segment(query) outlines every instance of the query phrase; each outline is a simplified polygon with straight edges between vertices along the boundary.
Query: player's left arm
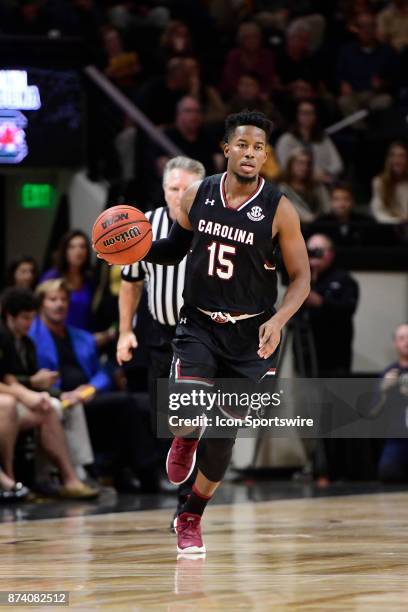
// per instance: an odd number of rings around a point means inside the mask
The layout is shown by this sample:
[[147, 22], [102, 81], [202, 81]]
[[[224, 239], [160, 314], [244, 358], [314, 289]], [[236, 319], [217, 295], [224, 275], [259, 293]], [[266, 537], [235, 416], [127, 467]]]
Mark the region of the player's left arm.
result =
[[275, 215], [272, 228], [272, 236], [278, 235], [281, 253], [289, 278], [289, 285], [281, 305], [277, 312], [259, 328], [259, 346], [258, 355], [266, 360], [275, 350], [279, 343], [282, 328], [301, 306], [310, 292], [310, 269], [306, 246], [301, 232], [299, 217], [293, 205], [286, 197], [282, 196]]

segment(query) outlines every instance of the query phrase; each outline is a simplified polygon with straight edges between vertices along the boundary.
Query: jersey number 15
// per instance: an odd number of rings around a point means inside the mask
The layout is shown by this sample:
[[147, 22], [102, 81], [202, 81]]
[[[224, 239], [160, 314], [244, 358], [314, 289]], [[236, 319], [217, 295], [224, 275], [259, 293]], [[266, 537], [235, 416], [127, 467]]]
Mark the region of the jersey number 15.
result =
[[234, 271], [234, 263], [230, 257], [236, 254], [236, 246], [228, 245], [222, 243], [218, 243], [214, 241], [207, 247], [210, 253], [209, 257], [208, 274], [213, 277], [215, 273], [220, 279], [227, 280], [233, 277]]

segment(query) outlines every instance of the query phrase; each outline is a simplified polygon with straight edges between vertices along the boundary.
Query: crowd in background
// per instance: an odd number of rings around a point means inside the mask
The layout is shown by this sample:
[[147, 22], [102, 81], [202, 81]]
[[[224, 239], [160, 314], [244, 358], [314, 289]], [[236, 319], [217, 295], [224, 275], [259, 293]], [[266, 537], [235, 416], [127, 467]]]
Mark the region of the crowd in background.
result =
[[[270, 156], [263, 174], [280, 182], [296, 199], [306, 222], [328, 211], [327, 189], [340, 178], [352, 185], [354, 198], [366, 213], [382, 223], [399, 224], [408, 220], [408, 166], [406, 113], [408, 109], [408, 4], [406, 0], [334, 0], [329, 3], [316, 0], [265, 2], [261, 0], [178, 0], [112, 1], [76, 0], [2, 0], [0, 11], [0, 34], [50, 37], [54, 39], [76, 36], [85, 41], [88, 54], [86, 60], [94, 63], [187, 155], [202, 162], [208, 173], [222, 171], [226, 165], [220, 152], [225, 114], [246, 108], [262, 110], [273, 120], [274, 128], [270, 144]], [[126, 117], [101, 98], [91, 114], [95, 115], [93, 136], [102, 146], [92, 146], [92, 156], [100, 155], [96, 173], [118, 183], [123, 196], [134, 195], [145, 209], [157, 206], [161, 193], [161, 176], [166, 154]], [[368, 112], [340, 130], [332, 127], [362, 109]], [[99, 130], [101, 122], [115, 124], [115, 134], [107, 124], [105, 130]]]
[[[381, 245], [390, 239], [403, 245], [407, 241], [408, 207], [408, 80], [408, 0], [352, 0], [277, 0], [273, 2], [254, 0], [95, 1], [91, 0], [3, 0], [0, 5], [0, 34], [20, 36], [79, 37], [85, 40], [89, 59], [185, 154], [202, 163], [208, 175], [226, 169], [222, 149], [224, 116], [244, 108], [261, 110], [274, 122], [268, 159], [262, 171], [265, 177], [276, 182], [298, 209], [308, 244], [313, 272], [312, 292], [305, 307], [315, 332], [321, 375], [348, 374], [351, 368], [352, 318], [358, 302], [358, 288], [350, 275], [333, 267], [335, 248]], [[13, 392], [1, 388], [0, 448], [2, 456], [0, 487], [6, 498], [26, 498], [29, 489], [16, 480], [12, 461], [17, 434], [34, 427], [39, 432], [37, 441], [47, 457], [42, 466], [46, 494], [52, 494], [50, 475], [59, 471], [58, 497], [91, 498], [98, 494], [97, 478], [102, 476], [107, 461], [114, 486], [119, 490], [150, 492], [160, 490], [160, 471], [148, 405], [138, 393], [139, 410], [134, 410], [136, 392], [147, 390], [137, 357], [130, 370], [116, 364], [118, 271], [92, 265], [89, 237], [77, 229], [63, 237], [51, 268], [41, 272], [33, 259], [27, 256], [10, 264], [2, 310], [1, 351], [13, 365], [13, 372], [0, 366], [3, 381]], [[115, 115], [115, 130], [93, 130], [96, 178], [107, 177], [115, 194], [147, 210], [163, 205], [162, 174], [169, 155], [105, 99], [93, 109], [93, 126]], [[344, 299], [332, 310], [319, 310], [329, 271], [336, 283], [345, 286]], [[407, 329], [397, 330], [396, 343], [403, 371], [407, 370]], [[334, 355], [327, 343], [328, 332], [339, 319], [339, 311], [344, 322], [336, 327], [342, 349]], [[54, 448], [50, 432], [65, 442]], [[138, 445], [128, 433], [138, 431]], [[381, 475], [396, 475], [388, 466]], [[347, 126], [338, 125], [345, 118], [353, 118]], [[73, 440], [81, 438], [81, 454]], [[133, 476], [139, 479], [139, 488], [134, 486]], [[399, 456], [408, 455], [404, 446]]]

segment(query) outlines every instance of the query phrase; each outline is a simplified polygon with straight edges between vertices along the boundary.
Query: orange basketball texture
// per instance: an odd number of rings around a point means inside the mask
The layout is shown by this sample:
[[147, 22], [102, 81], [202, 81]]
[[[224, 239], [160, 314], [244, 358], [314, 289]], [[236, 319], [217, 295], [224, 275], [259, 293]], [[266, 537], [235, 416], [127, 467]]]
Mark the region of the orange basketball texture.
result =
[[145, 256], [150, 249], [152, 242], [152, 229], [150, 223], [142, 212], [133, 206], [125, 205], [116, 205], [102, 212], [95, 221], [92, 231], [92, 246], [99, 255], [110, 264], [128, 265], [140, 260]]

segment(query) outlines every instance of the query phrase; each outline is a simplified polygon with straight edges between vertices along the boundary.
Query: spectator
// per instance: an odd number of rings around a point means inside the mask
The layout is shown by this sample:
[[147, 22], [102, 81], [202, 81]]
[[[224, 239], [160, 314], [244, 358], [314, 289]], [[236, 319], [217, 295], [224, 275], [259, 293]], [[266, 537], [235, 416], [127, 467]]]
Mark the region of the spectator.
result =
[[316, 103], [312, 101], [302, 101], [297, 105], [296, 119], [295, 123], [291, 130], [283, 134], [279, 139], [276, 146], [276, 150], [279, 161], [282, 167], [285, 167], [291, 152], [300, 146], [310, 148], [313, 158], [313, 171], [315, 179], [326, 183], [330, 183], [339, 177], [343, 169], [343, 163], [339, 154], [331, 139], [325, 135], [320, 125]]
[[173, 58], [167, 63], [165, 75], [148, 79], [139, 90], [136, 99], [136, 101], [141, 110], [157, 125], [170, 125], [174, 120], [175, 116], [176, 106], [180, 99], [188, 93], [190, 86], [190, 78], [188, 69], [182, 58]]
[[247, 21], [243, 23], [239, 26], [237, 38], [238, 46], [230, 51], [227, 55], [224, 66], [223, 74], [220, 88], [223, 95], [227, 98], [231, 97], [236, 90], [239, 79], [242, 74], [250, 72], [256, 73], [259, 77], [261, 86], [262, 94], [265, 98], [269, 95], [275, 83], [274, 56], [270, 50], [262, 46], [262, 33], [260, 28], [256, 23]]
[[291, 200], [298, 212], [302, 222], [307, 223], [312, 222], [319, 215], [329, 210], [329, 195], [325, 186], [321, 183], [315, 180], [313, 176], [313, 162], [311, 153], [306, 149], [299, 148], [294, 149], [290, 154], [285, 167], [284, 171], [281, 176], [280, 190]]
[[141, 70], [140, 62], [137, 53], [133, 51], [127, 52], [124, 50], [122, 41], [119, 32], [115, 28], [109, 27], [104, 30], [103, 35], [104, 48], [107, 56], [107, 64], [105, 68], [105, 74], [129, 97], [134, 98], [136, 93], [137, 77]]
[[383, 172], [373, 180], [372, 189], [371, 209], [373, 215], [378, 222], [398, 224], [408, 221], [408, 148], [406, 144], [397, 141], [392, 143], [388, 151]]
[[35, 259], [30, 256], [22, 255], [11, 262], [6, 273], [6, 285], [19, 287], [32, 290], [35, 288], [38, 278], [38, 267]]
[[173, 20], [166, 25], [161, 37], [159, 49], [159, 57], [161, 65], [166, 65], [169, 60], [174, 57], [185, 57], [193, 55], [193, 46], [191, 36], [191, 34], [187, 25], [181, 21]]
[[[309, 326], [315, 350], [317, 370], [313, 375], [322, 378], [347, 377], [351, 372], [353, 329], [353, 316], [358, 303], [359, 289], [355, 280], [346, 272], [336, 267], [334, 245], [326, 235], [314, 234], [307, 241], [307, 246], [311, 270], [311, 290], [300, 313]], [[315, 475], [319, 486], [324, 486], [341, 475], [348, 441], [340, 439], [321, 439], [317, 440], [313, 458]], [[319, 420], [323, 423], [325, 418], [329, 419], [328, 412], [323, 412]]]
[[202, 78], [201, 71], [201, 67], [197, 59], [192, 57], [184, 58], [184, 64], [188, 72], [189, 78], [189, 95], [195, 98], [201, 104], [203, 111], [203, 117], [205, 122], [219, 120], [223, 120], [226, 114], [226, 108], [217, 90], [213, 86], [205, 84]]
[[400, 51], [408, 45], [408, 0], [394, 0], [377, 15], [378, 37], [384, 43], [392, 45], [396, 51]]
[[[215, 169], [220, 169], [223, 164], [223, 156], [219, 149], [218, 144], [208, 131], [204, 128], [202, 110], [200, 103], [194, 98], [190, 96], [186, 96], [180, 100], [177, 106], [175, 126], [165, 130], [165, 134], [188, 156], [201, 162], [204, 166], [208, 174], [214, 173]], [[168, 158], [161, 157], [158, 163], [162, 169]]]
[[384, 110], [392, 104], [392, 94], [398, 67], [398, 59], [392, 48], [379, 42], [376, 34], [375, 17], [367, 13], [361, 13], [356, 20], [356, 30], [357, 40], [346, 44], [340, 49], [337, 72], [341, 95], [339, 102], [342, 113], [346, 116], [362, 108], [368, 107], [372, 110]]
[[133, 469], [137, 472], [141, 482], [142, 489], [149, 493], [157, 489], [158, 483], [155, 479], [156, 458], [152, 438], [149, 432], [149, 416], [138, 409], [131, 395], [123, 392], [108, 392], [113, 385], [108, 372], [99, 364], [94, 337], [86, 331], [67, 325], [69, 298], [69, 290], [62, 278], [41, 283], [36, 289], [40, 302], [40, 316], [34, 321], [30, 333], [36, 347], [39, 367], [60, 372], [59, 387], [62, 399], [72, 405], [83, 401], [94, 451], [105, 452], [109, 450], [114, 454], [113, 465], [114, 483], [117, 489], [135, 492], [131, 480], [125, 477], [127, 470]]
[[321, 67], [321, 63], [316, 62], [312, 54], [310, 36], [310, 26], [305, 22], [301, 20], [292, 23], [286, 30], [285, 35], [285, 43], [284, 48], [278, 56], [276, 69], [280, 83], [284, 86], [289, 86], [295, 81], [300, 80], [312, 82], [316, 85], [319, 81]]
[[[62, 237], [58, 249], [56, 259], [56, 266], [50, 269], [41, 276], [40, 282], [52, 279], [61, 278], [65, 280], [70, 291], [70, 299], [68, 317], [67, 321], [69, 325], [88, 331], [93, 331], [94, 327], [93, 320], [93, 308], [94, 287], [91, 263], [91, 246], [87, 235], [80, 230], [71, 230]], [[98, 347], [102, 347], [109, 343], [116, 338], [116, 332], [113, 326], [108, 329], [96, 332], [95, 337]]]
[[310, 81], [299, 79], [290, 83], [288, 90], [279, 96], [281, 101], [280, 103], [284, 105], [285, 115], [293, 116], [293, 107], [296, 109], [300, 102], [313, 100], [318, 104], [320, 121], [325, 125], [329, 125], [341, 118], [335, 96], [325, 89], [318, 88]]
[[61, 238], [56, 256], [56, 265], [41, 276], [40, 283], [52, 279], [63, 278], [70, 290], [70, 302], [67, 323], [90, 332], [92, 325], [92, 307], [93, 289], [91, 263], [91, 246], [87, 235], [80, 230], [71, 230]]
[[17, 422], [18, 418], [16, 404], [14, 398], [7, 394], [1, 392], [0, 397], [0, 464], [4, 469], [0, 468], [0, 502], [23, 501], [29, 494], [29, 489], [20, 482], [15, 481], [13, 469], [13, 454], [15, 441], [17, 430]]
[[[71, 463], [63, 429], [56, 413], [53, 409], [51, 399], [48, 393], [28, 389], [17, 382], [15, 378], [7, 374], [8, 366], [3, 353], [0, 357], [0, 398], [4, 395], [10, 396], [16, 409], [16, 417], [12, 413], [12, 419], [9, 425], [7, 440], [3, 440], [0, 446], [3, 453], [2, 459], [4, 472], [9, 479], [10, 490], [17, 494], [21, 487], [16, 483], [13, 468], [13, 457], [15, 442], [18, 433], [38, 427], [41, 448], [59, 471], [62, 485], [56, 492], [59, 498], [93, 499], [98, 495], [98, 490], [87, 485], [79, 480]], [[8, 488], [3, 478], [2, 486]]]
[[92, 464], [94, 460], [82, 403], [71, 406], [69, 410], [63, 410], [61, 402], [57, 398], [60, 394], [56, 392], [54, 387], [59, 377], [59, 372], [44, 368], [39, 370], [38, 366], [35, 346], [28, 333], [37, 311], [37, 301], [30, 290], [19, 288], [10, 288], [4, 292], [1, 303], [3, 323], [0, 327], [0, 346], [7, 364], [7, 372], [12, 375], [20, 384], [37, 391], [47, 391], [53, 394], [52, 406], [61, 420], [64, 428], [70, 459], [79, 477], [86, 478], [84, 466]]
[[353, 192], [351, 187], [344, 183], [339, 183], [331, 189], [330, 206], [330, 211], [324, 214], [319, 215], [313, 224], [311, 230], [314, 233], [322, 232], [330, 237], [336, 247], [342, 246], [362, 246], [369, 239], [368, 232], [375, 225], [375, 221], [370, 217], [364, 214], [358, 213], [353, 210], [354, 204]]
[[[384, 410], [392, 410], [397, 420], [392, 422], [394, 431], [406, 431], [407, 426], [406, 419], [406, 412], [408, 393], [408, 324], [404, 323], [397, 327], [394, 334], [394, 347], [398, 356], [398, 360], [388, 366], [382, 375], [381, 390], [385, 395]], [[386, 482], [408, 482], [408, 440], [404, 438], [388, 438], [385, 443], [379, 463], [379, 478]]]
[[305, 302], [305, 306], [314, 340], [316, 353], [319, 377], [346, 376], [351, 370], [353, 330], [353, 324], [352, 319], [358, 303], [359, 291], [356, 281], [346, 272], [337, 268], [335, 264], [335, 250], [331, 241], [327, 236], [316, 234], [309, 238], [307, 244], [312, 276], [311, 291]]
[[235, 92], [229, 103], [229, 112], [232, 113], [240, 112], [244, 108], [251, 110], [257, 110], [264, 113], [272, 120], [277, 118], [277, 113], [274, 109], [270, 101], [266, 99], [262, 94], [259, 76], [254, 72], [249, 72], [241, 75], [238, 80]]

